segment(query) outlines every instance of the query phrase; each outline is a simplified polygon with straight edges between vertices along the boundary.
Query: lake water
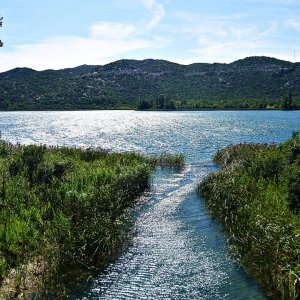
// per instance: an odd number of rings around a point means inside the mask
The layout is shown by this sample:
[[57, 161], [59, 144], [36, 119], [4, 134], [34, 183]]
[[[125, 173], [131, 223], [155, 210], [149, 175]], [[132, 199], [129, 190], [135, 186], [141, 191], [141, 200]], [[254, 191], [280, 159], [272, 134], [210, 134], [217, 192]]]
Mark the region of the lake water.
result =
[[76, 112], [0, 112], [0, 128], [3, 138], [14, 143], [19, 142], [23, 144], [40, 143], [51, 145], [60, 145], [90, 147], [98, 146], [116, 151], [134, 151], [150, 155], [166, 152], [184, 154], [187, 162], [185, 169], [179, 172], [168, 170], [158, 170], [154, 176], [151, 190], [145, 196], [147, 201], [135, 210], [135, 233], [132, 244], [120, 257], [93, 280], [86, 283], [82, 290], [76, 290], [70, 295], [70, 299], [266, 299], [264, 293], [254, 280], [250, 278], [238, 267], [229, 254], [229, 248], [220, 226], [209, 218], [203, 200], [198, 197], [195, 191], [196, 184], [208, 173], [216, 170], [216, 166], [212, 163], [212, 156], [219, 149], [229, 144], [235, 144], [243, 142], [268, 143], [277, 143], [287, 140], [294, 130], [300, 130], [300, 111], [233, 111], [187, 112], [147, 112], [125, 111], [92, 111]]

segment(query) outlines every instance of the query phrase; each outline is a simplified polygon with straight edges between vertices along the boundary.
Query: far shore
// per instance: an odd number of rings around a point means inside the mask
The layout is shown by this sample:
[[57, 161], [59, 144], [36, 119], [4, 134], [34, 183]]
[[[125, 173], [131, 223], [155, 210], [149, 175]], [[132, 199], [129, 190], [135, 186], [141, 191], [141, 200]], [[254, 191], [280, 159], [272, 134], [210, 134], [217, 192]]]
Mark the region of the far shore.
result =
[[64, 109], [60, 110], [54, 109], [41, 109], [19, 110], [0, 110], [1, 113], [6, 112], [61, 112], [84, 111], [129, 111], [152, 112], [176, 112], [185, 111], [183, 112], [189, 111], [193, 112], [194, 111], [299, 111], [300, 107], [296, 107], [298, 108], [289, 109], [277, 108], [196, 108], [192, 109], [188, 108], [172, 109], [143, 109], [145, 110], [130, 108], [104, 108], [94, 109], [90, 108], [82, 109]]

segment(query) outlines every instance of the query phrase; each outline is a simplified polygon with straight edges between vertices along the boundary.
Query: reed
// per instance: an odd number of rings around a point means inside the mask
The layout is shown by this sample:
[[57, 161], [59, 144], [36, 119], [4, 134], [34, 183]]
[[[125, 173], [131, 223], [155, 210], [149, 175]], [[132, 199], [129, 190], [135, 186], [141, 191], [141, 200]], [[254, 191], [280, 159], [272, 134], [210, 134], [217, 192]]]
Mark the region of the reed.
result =
[[234, 254], [237, 259], [252, 276], [253, 274], [265, 288], [268, 294], [275, 299], [297, 299], [300, 294], [300, 234], [300, 218], [299, 214], [300, 202], [300, 139], [297, 135], [281, 145], [252, 145], [242, 144], [228, 147], [220, 151], [215, 155], [214, 160], [222, 167], [219, 172], [208, 175], [199, 185], [199, 192], [204, 198], [209, 211], [215, 219], [222, 223], [226, 232]]
[[179, 169], [183, 167], [185, 163], [185, 160], [183, 155], [181, 154], [174, 155], [167, 153], [162, 153], [161, 155], [154, 157], [150, 158], [150, 161], [152, 165], [157, 166], [171, 168], [175, 168]]
[[[71, 278], [77, 274], [88, 276], [117, 257], [130, 237], [131, 211], [137, 198], [149, 187], [150, 178], [155, 165], [162, 164], [170, 166], [172, 163], [178, 165], [178, 159], [168, 155], [168, 161], [159, 159], [148, 158], [134, 153], [110, 153], [102, 149], [81, 149], [61, 147], [51, 147], [31, 145], [27, 146], [14, 145], [0, 140], [0, 287], [0, 295], [10, 297], [26, 292], [28, 297], [34, 291], [36, 297], [42, 298], [51, 295], [60, 299], [65, 295]], [[29, 284], [36, 276], [41, 278], [33, 288]]]

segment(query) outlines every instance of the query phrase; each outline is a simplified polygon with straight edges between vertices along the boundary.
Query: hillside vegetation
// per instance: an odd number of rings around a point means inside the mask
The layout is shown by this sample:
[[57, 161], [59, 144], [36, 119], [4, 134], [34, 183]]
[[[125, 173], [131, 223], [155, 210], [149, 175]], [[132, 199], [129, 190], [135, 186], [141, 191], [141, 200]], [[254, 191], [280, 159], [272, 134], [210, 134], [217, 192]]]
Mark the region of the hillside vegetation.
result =
[[26, 68], [18, 68], [0, 74], [0, 110], [14, 110], [79, 109], [101, 109], [124, 108], [147, 108], [151, 107], [167, 109], [228, 108], [250, 108], [281, 107], [281, 102], [290, 91], [296, 104], [300, 106], [300, 63], [293, 63], [266, 57], [250, 57], [228, 64], [212, 64], [200, 63], [188, 65], [182, 65], [161, 60], [121, 60], [102, 66], [91, 66], [85, 65], [74, 68], [55, 70], [36, 71]]
[[218, 152], [214, 157], [214, 161], [221, 166], [221, 170], [208, 176], [199, 186], [200, 193], [204, 198], [213, 217], [223, 224], [234, 253], [239, 261], [251, 275], [255, 276], [259, 282], [263, 284], [270, 296], [274, 299], [298, 299], [300, 292], [300, 149], [300, 139], [296, 133], [294, 137], [285, 143], [278, 145], [259, 145], [242, 144], [228, 147]]

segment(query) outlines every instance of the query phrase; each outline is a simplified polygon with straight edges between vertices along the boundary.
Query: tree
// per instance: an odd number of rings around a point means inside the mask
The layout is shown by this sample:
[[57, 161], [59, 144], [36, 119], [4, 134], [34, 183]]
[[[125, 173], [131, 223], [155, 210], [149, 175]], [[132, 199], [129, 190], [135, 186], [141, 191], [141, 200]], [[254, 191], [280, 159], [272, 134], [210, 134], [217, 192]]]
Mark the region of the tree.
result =
[[285, 96], [282, 103], [282, 108], [284, 109], [288, 109], [286, 110], [292, 109], [293, 105], [292, 94], [290, 90], [289, 89], [288, 95]]
[[151, 108], [153, 106], [151, 102], [144, 100], [142, 100], [138, 106], [139, 111], [140, 110], [143, 110]]
[[176, 109], [175, 104], [173, 100], [170, 101], [169, 101], [165, 104], [165, 108], [168, 109], [172, 109], [172, 110]]
[[158, 107], [156, 108], [164, 108], [166, 98], [164, 94], [160, 94], [162, 95], [159, 95], [158, 99], [157, 103], [158, 101]]
[[183, 103], [179, 100], [175, 101], [175, 107], [176, 109], [180, 109], [182, 104]]

